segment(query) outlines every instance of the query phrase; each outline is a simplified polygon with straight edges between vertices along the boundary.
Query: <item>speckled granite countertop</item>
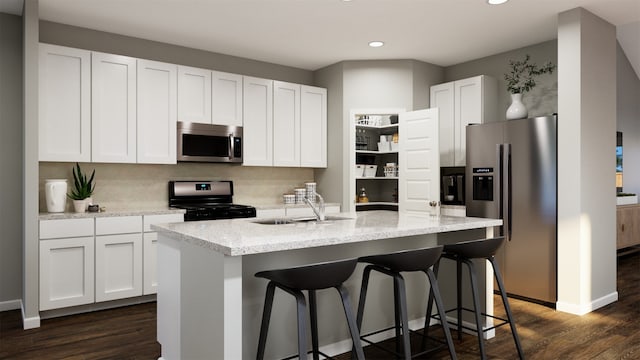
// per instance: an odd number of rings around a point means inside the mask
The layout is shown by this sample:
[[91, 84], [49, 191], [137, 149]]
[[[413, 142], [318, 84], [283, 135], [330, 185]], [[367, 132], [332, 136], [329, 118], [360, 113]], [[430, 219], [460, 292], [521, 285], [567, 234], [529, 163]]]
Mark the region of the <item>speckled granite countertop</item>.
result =
[[136, 209], [108, 210], [104, 212], [92, 212], [76, 213], [72, 212], [58, 213], [39, 213], [39, 220], [48, 220], [71, 219], [85, 218], [108, 217], [133, 216], [150, 215], [177, 214], [184, 214], [186, 210], [182, 209], [166, 208], [161, 209], [157, 208], [151, 209]]
[[394, 211], [366, 211], [355, 214], [331, 214], [348, 216], [352, 219], [327, 221], [326, 223], [300, 222], [283, 225], [268, 225], [255, 223], [261, 219], [242, 219], [205, 221], [152, 225], [152, 229], [177, 240], [208, 248], [228, 256], [236, 256], [350, 243], [463, 230], [475, 229], [502, 225], [502, 220], [477, 218], [444, 216], [436, 217], [401, 214]]

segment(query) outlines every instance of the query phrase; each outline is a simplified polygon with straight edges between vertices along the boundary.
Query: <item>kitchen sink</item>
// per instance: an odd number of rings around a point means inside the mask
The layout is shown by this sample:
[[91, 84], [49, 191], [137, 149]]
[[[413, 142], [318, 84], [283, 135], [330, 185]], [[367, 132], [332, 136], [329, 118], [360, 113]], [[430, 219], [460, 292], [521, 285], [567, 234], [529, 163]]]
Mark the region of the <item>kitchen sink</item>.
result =
[[272, 218], [260, 219], [251, 221], [258, 224], [267, 225], [283, 225], [299, 223], [317, 223], [321, 224], [326, 223], [332, 223], [333, 221], [344, 220], [349, 220], [354, 218], [341, 216], [336, 216], [326, 215], [324, 221], [319, 221], [314, 217], [287, 218]]

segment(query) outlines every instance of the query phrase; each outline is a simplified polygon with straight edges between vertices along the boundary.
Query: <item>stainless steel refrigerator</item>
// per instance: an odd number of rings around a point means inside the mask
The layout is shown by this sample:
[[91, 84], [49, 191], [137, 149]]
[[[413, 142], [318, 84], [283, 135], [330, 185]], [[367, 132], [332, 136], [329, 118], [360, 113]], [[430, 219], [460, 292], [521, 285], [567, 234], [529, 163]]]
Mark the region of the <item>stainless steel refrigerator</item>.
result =
[[497, 256], [508, 294], [555, 306], [557, 295], [557, 115], [466, 126], [466, 204], [467, 216], [502, 218], [505, 223], [498, 232], [506, 237], [505, 242]]

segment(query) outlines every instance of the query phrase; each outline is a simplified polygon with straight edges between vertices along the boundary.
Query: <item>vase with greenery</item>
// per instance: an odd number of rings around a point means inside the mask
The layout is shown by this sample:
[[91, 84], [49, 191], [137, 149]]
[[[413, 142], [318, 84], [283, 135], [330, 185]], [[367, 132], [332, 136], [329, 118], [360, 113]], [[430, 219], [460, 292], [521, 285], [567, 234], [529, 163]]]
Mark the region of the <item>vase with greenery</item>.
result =
[[95, 172], [95, 168], [89, 178], [82, 171], [79, 164], [77, 162], [74, 168], [72, 168], [74, 184], [74, 186], [68, 196], [70, 198], [74, 201], [74, 207], [76, 212], [85, 212], [87, 205], [87, 199], [91, 197], [95, 188], [94, 180]]
[[538, 67], [535, 63], [529, 63], [530, 59], [530, 55], [526, 54], [525, 59], [521, 61], [509, 59], [509, 72], [504, 75], [507, 85], [507, 89], [510, 93], [512, 98], [512, 103], [506, 112], [507, 119], [513, 119], [526, 118], [528, 114], [526, 107], [522, 102], [522, 95], [536, 86], [535, 77], [547, 73], [552, 74], [556, 67], [550, 62], [545, 63], [542, 67]]

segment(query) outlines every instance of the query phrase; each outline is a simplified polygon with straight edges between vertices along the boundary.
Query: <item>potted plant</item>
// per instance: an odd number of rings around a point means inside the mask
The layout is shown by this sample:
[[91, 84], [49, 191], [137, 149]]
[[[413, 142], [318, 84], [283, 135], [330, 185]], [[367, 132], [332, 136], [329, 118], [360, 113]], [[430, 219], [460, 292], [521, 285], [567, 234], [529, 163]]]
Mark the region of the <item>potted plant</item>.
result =
[[535, 64], [529, 62], [531, 56], [527, 53], [523, 61], [509, 59], [509, 66], [510, 68], [508, 73], [503, 75], [507, 83], [507, 90], [511, 93], [512, 103], [506, 113], [507, 119], [518, 119], [527, 117], [528, 112], [522, 101], [522, 95], [536, 86], [535, 77], [547, 73], [551, 74], [556, 67], [550, 61], [539, 67]]
[[95, 168], [89, 178], [83, 173], [78, 163], [76, 165], [72, 170], [73, 173], [74, 187], [67, 196], [73, 200], [75, 212], [85, 212], [87, 205], [87, 201], [92, 195], [96, 185], [93, 183], [95, 174]]

